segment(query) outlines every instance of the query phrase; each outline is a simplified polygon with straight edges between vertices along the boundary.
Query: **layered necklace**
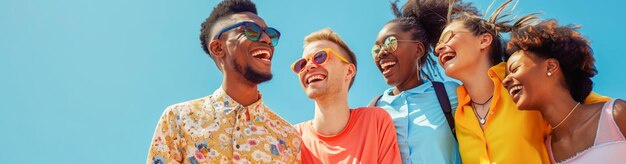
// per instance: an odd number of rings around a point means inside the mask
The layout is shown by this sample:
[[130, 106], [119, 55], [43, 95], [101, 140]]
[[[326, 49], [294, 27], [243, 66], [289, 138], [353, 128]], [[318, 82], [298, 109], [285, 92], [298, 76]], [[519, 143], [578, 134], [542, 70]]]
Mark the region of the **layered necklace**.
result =
[[[475, 105], [481, 105], [479, 106], [483, 107], [492, 99], [493, 95], [489, 98], [489, 99], [482, 103], [473, 102], [475, 101], [471, 100], [471, 101], [474, 113], [478, 119], [481, 126], [481, 127], [485, 127], [484, 126], [486, 122], [486, 118], [490, 110], [489, 106], [487, 109], [487, 112], [483, 115], [485, 116], [480, 116], [478, 113], [478, 111]], [[485, 108], [480, 108], [483, 109]]]

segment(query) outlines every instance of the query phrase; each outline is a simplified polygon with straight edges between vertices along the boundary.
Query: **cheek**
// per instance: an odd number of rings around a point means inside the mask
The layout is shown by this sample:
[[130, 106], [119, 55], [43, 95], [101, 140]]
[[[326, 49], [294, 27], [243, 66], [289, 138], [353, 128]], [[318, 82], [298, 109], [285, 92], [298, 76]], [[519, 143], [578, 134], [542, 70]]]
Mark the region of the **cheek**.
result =
[[406, 73], [417, 72], [417, 61], [414, 59], [405, 59], [400, 61], [402, 61], [402, 62], [400, 70], [406, 74]]

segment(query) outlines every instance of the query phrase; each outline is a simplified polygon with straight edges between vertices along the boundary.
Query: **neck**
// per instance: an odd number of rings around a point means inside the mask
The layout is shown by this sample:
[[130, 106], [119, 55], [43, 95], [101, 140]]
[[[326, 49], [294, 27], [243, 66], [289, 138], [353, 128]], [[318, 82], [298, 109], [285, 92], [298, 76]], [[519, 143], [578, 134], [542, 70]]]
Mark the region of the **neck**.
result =
[[347, 98], [347, 93], [344, 94], [331, 96], [326, 96], [315, 99], [315, 115], [312, 121], [312, 126], [319, 134], [324, 135], [335, 135], [342, 131], [346, 126], [350, 117], [350, 113]]
[[256, 102], [260, 99], [260, 96], [257, 85], [245, 79], [229, 79], [229, 76], [225, 76], [221, 86], [226, 93], [234, 100], [238, 103], [244, 106], [248, 106]]
[[411, 77], [401, 84], [396, 86], [392, 93], [395, 95], [399, 94], [399, 93], [416, 87], [422, 84], [423, 82], [423, 81], [418, 74], [419, 73], [414, 73], [414, 76]]
[[486, 58], [478, 61], [480, 62], [476, 64], [475, 63], [474, 67], [466, 68], [461, 76], [456, 79], [461, 81], [465, 87], [472, 101], [480, 103], [485, 102], [493, 96], [494, 84], [490, 78], [488, 74], [489, 69], [493, 66], [490, 64], [489, 59]]
[[[556, 92], [549, 92], [552, 93], [545, 101], [542, 106], [538, 107], [539, 110], [548, 123], [553, 127], [557, 126], [560, 122], [560, 125], [552, 132], [556, 136], [562, 136], [574, 133], [572, 132], [579, 127], [577, 123], [581, 123], [580, 117], [578, 117], [577, 113], [580, 114], [581, 109], [574, 109], [578, 102], [575, 101], [571, 96], [568, 91], [554, 91]], [[580, 104], [577, 108], [583, 108], [584, 105]], [[570, 116], [566, 119], [567, 115], [572, 112]]]
[[461, 79], [470, 97], [473, 102], [482, 103], [488, 101], [493, 95], [494, 88], [494, 84], [488, 75], [488, 71], [490, 67], [483, 66], [476, 69], [470, 73], [465, 74], [467, 75], [471, 75], [471, 78]]

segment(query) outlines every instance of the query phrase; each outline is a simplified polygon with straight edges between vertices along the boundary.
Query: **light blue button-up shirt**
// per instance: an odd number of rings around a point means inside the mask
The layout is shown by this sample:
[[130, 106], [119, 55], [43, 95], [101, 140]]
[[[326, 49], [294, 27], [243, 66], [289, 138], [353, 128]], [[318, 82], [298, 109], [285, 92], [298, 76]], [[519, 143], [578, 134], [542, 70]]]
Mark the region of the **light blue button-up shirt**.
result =
[[[423, 84], [409, 90], [404, 91], [397, 95], [393, 96], [391, 94], [394, 88], [387, 89], [376, 105], [386, 110], [392, 118], [396, 128], [398, 144], [400, 149], [403, 163], [407, 164], [412, 163], [425, 163], [429, 164], [448, 163], [456, 164], [461, 163], [458, 144], [453, 135], [437, 98], [435, 90], [432, 82], [425, 80]], [[458, 104], [456, 90], [459, 85], [454, 82], [443, 82], [451, 105], [453, 115]]]

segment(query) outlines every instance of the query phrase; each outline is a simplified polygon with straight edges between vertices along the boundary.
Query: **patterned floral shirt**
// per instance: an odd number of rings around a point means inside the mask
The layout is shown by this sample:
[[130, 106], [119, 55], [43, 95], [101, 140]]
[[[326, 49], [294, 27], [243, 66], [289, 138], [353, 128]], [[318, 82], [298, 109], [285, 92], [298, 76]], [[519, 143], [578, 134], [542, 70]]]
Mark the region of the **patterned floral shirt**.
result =
[[301, 140], [293, 126], [271, 111], [268, 107], [263, 104], [261, 99], [251, 105], [245, 107], [235, 101], [225, 93], [223, 89], [219, 88], [210, 96], [170, 106], [166, 109], [158, 122], [148, 154], [147, 163], [183, 163], [187, 164], [206, 163], [300, 163]]

